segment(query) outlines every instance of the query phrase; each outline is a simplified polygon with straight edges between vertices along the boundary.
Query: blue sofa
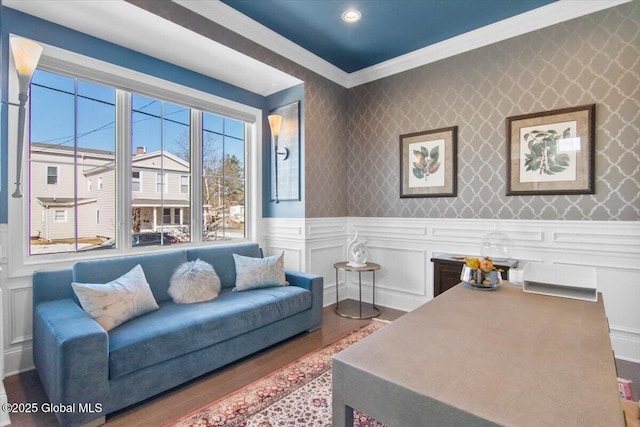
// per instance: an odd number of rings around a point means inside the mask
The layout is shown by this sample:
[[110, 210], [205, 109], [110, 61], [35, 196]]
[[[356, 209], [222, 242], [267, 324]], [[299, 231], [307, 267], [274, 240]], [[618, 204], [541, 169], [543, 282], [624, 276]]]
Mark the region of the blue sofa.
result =
[[[198, 248], [167, 252], [78, 262], [69, 270], [35, 272], [33, 279], [33, 351], [36, 368], [51, 403], [62, 409], [55, 414], [63, 426], [103, 423], [106, 415], [181, 384], [300, 333], [320, 328], [322, 322], [323, 280], [321, 276], [286, 271], [288, 285], [232, 293], [236, 275], [233, 253], [260, 258], [263, 253], [256, 243], [231, 246]], [[131, 320], [107, 332], [81, 308], [71, 286], [71, 282], [106, 283], [127, 272], [137, 265], [141, 265], [160, 309]], [[188, 304], [175, 304], [168, 293], [170, 278], [180, 264], [197, 259], [204, 260], [213, 266], [221, 280], [222, 290], [218, 298], [204, 303]]]

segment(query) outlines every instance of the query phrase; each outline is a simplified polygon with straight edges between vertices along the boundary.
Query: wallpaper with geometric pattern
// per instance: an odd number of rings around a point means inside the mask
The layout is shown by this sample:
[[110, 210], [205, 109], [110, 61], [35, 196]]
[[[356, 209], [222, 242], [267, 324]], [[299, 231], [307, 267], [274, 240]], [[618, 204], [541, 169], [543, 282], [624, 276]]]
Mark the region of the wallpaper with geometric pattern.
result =
[[[347, 90], [309, 70], [172, 2], [158, 2], [154, 0], [127, 0], [137, 5], [299, 78], [305, 82], [304, 142], [305, 146], [305, 217], [310, 218], [354, 216], [360, 217], [478, 218], [568, 220], [640, 220], [640, 0], [543, 29]], [[595, 194], [563, 196], [506, 196], [506, 159], [505, 117], [596, 103], [596, 137]], [[399, 135], [450, 126], [458, 126], [458, 197], [399, 199]]]
[[[351, 217], [490, 218], [559, 220], [640, 220], [640, 1], [631, 3], [534, 32], [354, 88], [349, 91], [349, 158], [347, 175], [348, 211]], [[505, 118], [511, 116], [596, 103], [596, 137], [595, 194], [558, 196], [506, 196], [506, 158]], [[458, 197], [399, 199], [399, 135], [458, 125]]]

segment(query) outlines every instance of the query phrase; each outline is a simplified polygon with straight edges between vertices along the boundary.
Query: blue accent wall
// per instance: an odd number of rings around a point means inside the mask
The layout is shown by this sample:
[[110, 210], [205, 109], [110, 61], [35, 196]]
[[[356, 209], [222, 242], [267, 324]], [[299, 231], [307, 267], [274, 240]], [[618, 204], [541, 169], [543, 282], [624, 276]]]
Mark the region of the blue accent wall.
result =
[[[170, 81], [263, 110], [266, 122], [267, 98], [229, 84], [105, 41], [35, 17], [4, 7], [0, 7], [0, 93], [2, 101], [6, 101], [8, 68], [9, 59], [8, 40], [10, 33], [18, 35], [90, 57], [131, 69], [139, 72]], [[4, 103], [0, 109], [0, 223], [8, 223], [7, 203], [8, 199], [8, 182], [12, 180], [7, 175], [7, 149], [8, 145], [7, 130], [7, 107]]]
[[[268, 218], [305, 218], [305, 155], [304, 110], [304, 83], [300, 85], [290, 88], [267, 97], [267, 110], [264, 114], [263, 121], [264, 124], [263, 147], [263, 217]], [[283, 200], [277, 203], [271, 200], [271, 159], [273, 155], [271, 151], [271, 137], [269, 125], [267, 117], [269, 111], [297, 101], [300, 102], [300, 151], [301, 155], [300, 160], [300, 201]]]

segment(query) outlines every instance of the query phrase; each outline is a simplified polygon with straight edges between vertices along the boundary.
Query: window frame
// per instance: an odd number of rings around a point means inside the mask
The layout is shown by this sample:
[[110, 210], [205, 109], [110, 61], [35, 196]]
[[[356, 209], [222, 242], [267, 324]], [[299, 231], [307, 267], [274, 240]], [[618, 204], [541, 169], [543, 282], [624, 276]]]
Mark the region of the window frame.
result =
[[[50, 186], [56, 185], [55, 186], [59, 185], [60, 176], [59, 171], [60, 173], [60, 169], [59, 166], [55, 165], [47, 165], [49, 164], [45, 165], [45, 185]], [[49, 177], [51, 176], [55, 176], [55, 183], [49, 183]], [[49, 169], [52, 168], [56, 171], [55, 175], [50, 175], [49, 173]]]
[[[179, 184], [180, 188], [180, 194], [190, 194], [190, 176], [188, 175], [182, 175], [181, 173], [179, 180], [180, 180]], [[186, 184], [183, 184], [183, 179], [185, 179], [186, 177]], [[185, 187], [186, 185], [186, 191], [183, 191], [183, 187]]]
[[[53, 212], [53, 221], [59, 223], [67, 223], [68, 221], [68, 216], [67, 209], [54, 209]], [[58, 213], [62, 213], [63, 218], [59, 219], [58, 218]]]
[[[91, 251], [29, 255], [29, 221], [23, 219], [29, 216], [29, 198], [8, 198], [9, 224], [16, 225], [9, 227], [9, 240], [16, 242], [18, 251], [22, 256], [9, 257], [8, 262], [8, 277], [26, 276], [41, 268], [70, 266], [79, 260], [175, 250], [175, 246], [131, 247], [131, 233], [127, 226], [131, 221], [132, 168], [131, 163], [131, 124], [129, 120], [131, 107], [130, 94], [136, 93], [187, 106], [192, 109], [191, 176], [201, 176], [201, 136], [193, 129], [200, 129], [202, 111], [228, 117], [245, 122], [245, 237], [232, 242], [249, 241], [260, 244], [262, 239], [262, 160], [263, 110], [196, 89], [49, 45], [38, 41], [44, 48], [38, 68], [44, 70], [57, 73], [116, 88], [116, 105], [116, 119], [121, 124], [116, 133], [117, 146], [116, 161], [119, 167], [116, 176], [116, 214], [118, 221], [116, 228], [117, 248], [107, 251]], [[197, 180], [190, 180], [191, 202], [190, 209], [191, 243], [181, 243], [180, 248], [226, 244], [230, 241], [202, 241], [201, 183]], [[17, 109], [9, 109], [8, 146], [8, 159], [16, 158], [17, 120]], [[9, 72], [8, 85], [8, 96], [17, 99], [18, 86], [17, 75]], [[28, 155], [23, 160], [23, 189], [28, 186]], [[16, 169], [15, 163], [9, 162], [7, 175], [14, 176]], [[30, 126], [28, 116], [26, 126]]]
[[[132, 192], [139, 193], [143, 191], [142, 176], [142, 171], [138, 170], [136, 171], [132, 170], [131, 175], [132, 188]], [[138, 185], [138, 189], [136, 190], [133, 185], [135, 183], [139, 184]], [[136, 179], [133, 175], [134, 173], [138, 173], [138, 177], [136, 181]]]

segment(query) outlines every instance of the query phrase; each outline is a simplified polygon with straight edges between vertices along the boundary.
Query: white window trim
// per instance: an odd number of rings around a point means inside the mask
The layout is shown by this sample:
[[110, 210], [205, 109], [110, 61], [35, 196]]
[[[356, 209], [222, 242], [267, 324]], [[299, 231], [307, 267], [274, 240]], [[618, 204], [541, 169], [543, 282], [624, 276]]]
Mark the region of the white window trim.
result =
[[[137, 171], [133, 171], [132, 169], [131, 182], [132, 188], [132, 192], [134, 192], [138, 193], [143, 191], [143, 181], [142, 183], [143, 172], [139, 170]], [[133, 184], [134, 180], [133, 175], [134, 172], [137, 172], [139, 175], [137, 182], [139, 183], [139, 190], [134, 190], [133, 188]]]
[[[53, 221], [59, 223], [64, 223], [68, 222], [68, 220], [67, 209], [54, 209], [53, 212]], [[62, 212], [64, 217], [63, 219], [57, 219], [57, 214], [58, 212]]]
[[[45, 165], [45, 175], [44, 180], [45, 186], [59, 185], [60, 179], [60, 167], [56, 165], [47, 165], [49, 164]], [[49, 175], [49, 168], [55, 168], [56, 170], [56, 183], [51, 185], [48, 181]], [[24, 180], [23, 183], [25, 182]]]
[[162, 193], [168, 193], [168, 184], [169, 176], [168, 172], [156, 172], [156, 193], [160, 193], [160, 191], [158, 191], [158, 186], [160, 183], [158, 177], [162, 176]]
[[[189, 175], [179, 175], [179, 193], [182, 194], [189, 194], [190, 192], [190, 179]], [[186, 185], [187, 187], [187, 191], [185, 192], [182, 191], [183, 187], [182, 181], [185, 177], [187, 181]]]
[[[262, 110], [195, 89], [52, 46], [35, 39], [44, 48], [39, 68], [72, 76], [176, 103], [180, 103], [195, 109], [210, 112], [245, 122], [245, 167], [248, 178], [245, 183], [245, 199], [249, 202], [245, 214], [245, 230], [246, 240], [262, 244], [262, 115]], [[18, 198], [8, 197], [8, 239], [16, 244], [15, 256], [7, 257], [8, 278], [31, 276], [35, 270], [71, 267], [78, 260], [143, 252], [136, 248], [131, 248], [128, 243], [128, 226], [131, 222], [131, 209], [119, 202], [116, 207], [119, 220], [116, 229], [117, 238], [122, 247], [109, 254], [95, 252], [44, 254], [32, 257], [28, 253], [29, 222], [23, 219], [28, 217], [29, 207], [28, 197]], [[130, 127], [121, 125], [117, 137], [123, 143], [118, 151], [120, 163], [125, 165], [116, 177], [116, 193], [124, 191], [131, 195], [131, 166], [129, 157], [131, 152]], [[201, 184], [198, 179], [191, 183], [192, 204], [191, 227], [194, 243], [181, 244], [181, 248], [229, 243], [225, 242], [202, 242], [201, 213], [195, 214], [199, 210], [193, 209], [196, 197], [201, 198]], [[8, 159], [16, 159], [17, 119], [17, 109], [11, 107], [8, 111]], [[8, 99], [17, 99], [18, 85], [16, 72], [8, 72]], [[192, 156], [196, 157], [201, 150], [199, 136], [195, 135], [193, 139]], [[176, 250], [174, 246], [153, 248], [146, 247], [143, 253]], [[23, 183], [28, 184], [27, 156], [23, 156]], [[192, 176], [201, 176], [201, 164], [192, 161]], [[128, 124], [129, 119], [124, 111], [116, 111], [116, 119]], [[16, 172], [15, 163], [8, 162], [8, 177], [14, 177]], [[16, 70], [10, 54], [9, 70]], [[29, 143], [24, 143], [25, 153]], [[200, 115], [195, 111], [192, 117]], [[29, 117], [25, 126], [29, 126]]]

